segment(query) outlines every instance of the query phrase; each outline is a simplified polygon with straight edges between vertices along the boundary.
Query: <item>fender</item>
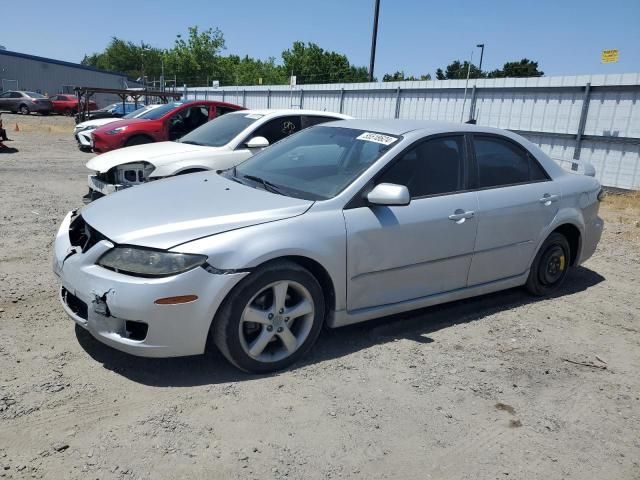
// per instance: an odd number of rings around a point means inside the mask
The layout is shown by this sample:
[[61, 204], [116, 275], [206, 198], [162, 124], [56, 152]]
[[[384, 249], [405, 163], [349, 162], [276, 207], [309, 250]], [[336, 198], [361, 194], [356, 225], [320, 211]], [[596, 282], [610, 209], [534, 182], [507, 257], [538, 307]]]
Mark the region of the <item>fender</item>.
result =
[[585, 225], [583, 216], [579, 209], [571, 207], [562, 207], [558, 212], [547, 228], [542, 231], [538, 239], [538, 242], [532, 256], [529, 260], [529, 265], [531, 265], [535, 257], [538, 253], [543, 243], [554, 230], [563, 225], [569, 224], [577, 228], [580, 234], [578, 251], [576, 253], [577, 262], [580, 259], [584, 234], [585, 234]]
[[[307, 258], [323, 266], [330, 278], [336, 292], [335, 305], [336, 310], [346, 309], [346, 229], [342, 211], [328, 210], [311, 215], [306, 213], [293, 217], [229, 231], [197, 240], [174, 247], [176, 251], [187, 253], [194, 252], [206, 252], [209, 258], [207, 262], [218, 270], [241, 271], [251, 270], [269, 261], [292, 256]], [[291, 238], [287, 232], [302, 232]], [[288, 229], [286, 224], [292, 225]]]

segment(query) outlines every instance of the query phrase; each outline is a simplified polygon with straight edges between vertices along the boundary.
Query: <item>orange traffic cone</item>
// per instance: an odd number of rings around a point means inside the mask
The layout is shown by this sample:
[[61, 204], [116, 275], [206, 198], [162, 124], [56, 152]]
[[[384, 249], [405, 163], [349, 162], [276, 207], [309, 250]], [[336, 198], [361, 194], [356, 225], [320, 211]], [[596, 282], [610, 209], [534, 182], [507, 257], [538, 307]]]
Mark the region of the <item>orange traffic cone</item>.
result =
[[20, 130], [17, 122], [14, 129], [14, 132], [19, 132]]

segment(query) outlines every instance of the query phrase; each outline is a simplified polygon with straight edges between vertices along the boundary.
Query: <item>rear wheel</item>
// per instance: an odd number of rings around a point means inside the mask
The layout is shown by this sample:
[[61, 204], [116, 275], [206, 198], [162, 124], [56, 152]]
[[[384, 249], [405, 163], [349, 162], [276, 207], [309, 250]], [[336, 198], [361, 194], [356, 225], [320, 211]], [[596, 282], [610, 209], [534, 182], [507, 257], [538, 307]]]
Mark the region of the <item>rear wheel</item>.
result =
[[549, 295], [560, 287], [564, 280], [568, 270], [570, 258], [570, 246], [565, 236], [557, 232], [551, 234], [545, 241], [536, 256], [531, 267], [526, 287], [531, 294], [539, 296]]
[[150, 138], [146, 136], [141, 135], [137, 135], [129, 139], [124, 143], [126, 147], [151, 143], [154, 141]]
[[23, 104], [24, 105], [21, 105], [19, 109], [20, 113], [24, 115], [28, 115], [30, 112], [30, 108], [29, 110], [28, 106]]
[[321, 330], [325, 315], [324, 298], [321, 286], [309, 271], [292, 262], [278, 262], [261, 267], [246, 278], [231, 292], [218, 313], [214, 322], [212, 334], [213, 340], [225, 357], [237, 367], [247, 372], [264, 373], [281, 369], [290, 365], [306, 353], [315, 342]]
[[66, 108], [63, 113], [64, 113], [65, 116], [70, 116], [74, 113], [73, 112], [70, 108]]

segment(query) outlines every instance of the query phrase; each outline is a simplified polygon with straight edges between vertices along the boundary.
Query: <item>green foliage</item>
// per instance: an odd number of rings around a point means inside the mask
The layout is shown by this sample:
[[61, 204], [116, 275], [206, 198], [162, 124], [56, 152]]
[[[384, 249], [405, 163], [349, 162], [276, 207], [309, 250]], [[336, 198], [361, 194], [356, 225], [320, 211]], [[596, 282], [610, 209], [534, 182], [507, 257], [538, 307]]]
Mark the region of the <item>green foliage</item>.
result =
[[144, 69], [144, 74], [148, 76], [160, 74], [160, 60], [163, 54], [162, 50], [151, 47], [142, 43], [138, 45], [132, 42], [113, 37], [108, 45], [102, 53], [94, 53], [83, 58], [81, 64], [95, 67], [100, 69], [120, 72], [125, 73], [131, 77], [136, 78], [142, 76]]
[[384, 74], [382, 82], [401, 81], [406, 81], [427, 80], [431, 80], [431, 75], [429, 74], [421, 75], [419, 79], [412, 75], [406, 77], [404, 71], [397, 71], [392, 74]]
[[351, 65], [346, 56], [332, 51], [326, 51], [314, 43], [306, 43], [297, 41], [293, 43], [292, 48], [282, 52], [283, 66], [284, 71], [296, 75], [298, 84], [321, 83], [362, 82], [368, 81], [368, 70], [364, 67], [358, 67]]
[[282, 64], [277, 64], [274, 57], [263, 60], [233, 55], [223, 56], [219, 53], [226, 47], [223, 33], [218, 29], [200, 30], [195, 26], [189, 28], [187, 38], [178, 35], [172, 48], [165, 50], [150, 47], [143, 44], [139, 45], [114, 37], [103, 52], [86, 55], [81, 63], [102, 69], [122, 72], [133, 78], [141, 77], [144, 73], [150, 80], [160, 77], [162, 60], [164, 62], [166, 79], [176, 77], [178, 85], [185, 83], [191, 85], [210, 85], [212, 80], [217, 80], [224, 85], [287, 84], [292, 71], [299, 84], [312, 83], [365, 82], [369, 79], [367, 68], [351, 65], [346, 56], [337, 52], [326, 51], [314, 43], [294, 42], [291, 48], [282, 52]]
[[486, 75], [490, 78], [515, 77], [537, 77], [545, 75], [543, 71], [538, 70], [538, 62], [524, 58], [517, 62], [509, 62], [505, 63], [502, 70], [493, 70]]

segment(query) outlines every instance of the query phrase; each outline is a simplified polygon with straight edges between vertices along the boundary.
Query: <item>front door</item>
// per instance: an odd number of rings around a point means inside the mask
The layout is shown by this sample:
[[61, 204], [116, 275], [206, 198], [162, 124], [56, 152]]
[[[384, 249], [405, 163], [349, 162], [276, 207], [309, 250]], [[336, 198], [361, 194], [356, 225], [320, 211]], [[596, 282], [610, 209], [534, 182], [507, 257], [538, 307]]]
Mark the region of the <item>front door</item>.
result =
[[561, 192], [554, 182], [550, 180], [538, 162], [519, 145], [500, 137], [475, 135], [473, 141], [478, 177], [478, 210], [477, 214], [478, 228], [475, 250], [469, 274], [469, 286], [512, 277], [525, 273], [529, 266], [542, 235], [557, 213]]
[[397, 158], [374, 182], [406, 185], [412, 198], [408, 206], [360, 206], [344, 209], [347, 234], [347, 299], [349, 311], [401, 302], [466, 287], [475, 240], [477, 221], [475, 215], [478, 206], [477, 193], [467, 191], [465, 142], [463, 135], [432, 138], [411, 147]]

